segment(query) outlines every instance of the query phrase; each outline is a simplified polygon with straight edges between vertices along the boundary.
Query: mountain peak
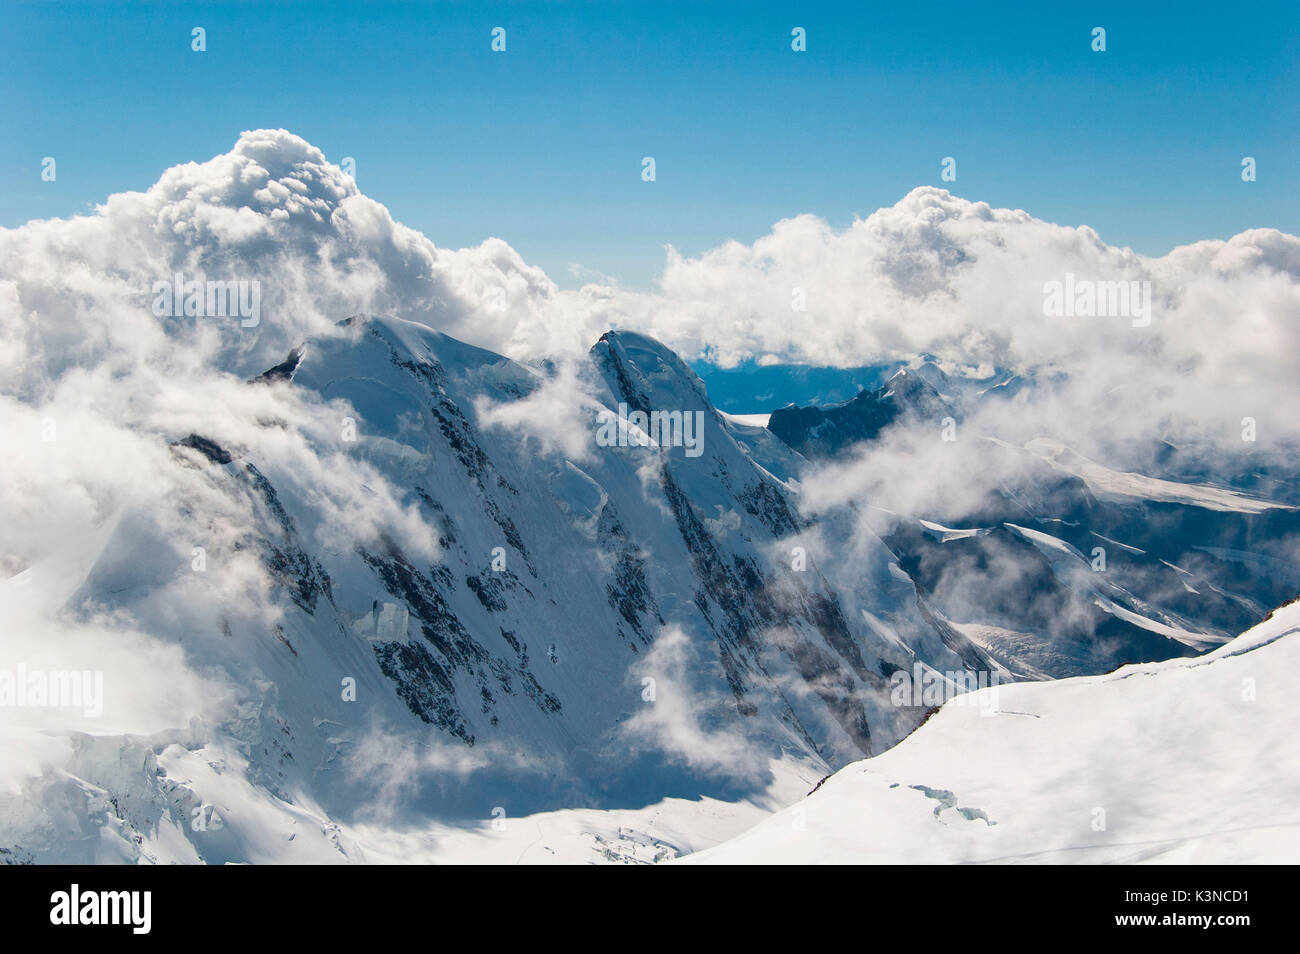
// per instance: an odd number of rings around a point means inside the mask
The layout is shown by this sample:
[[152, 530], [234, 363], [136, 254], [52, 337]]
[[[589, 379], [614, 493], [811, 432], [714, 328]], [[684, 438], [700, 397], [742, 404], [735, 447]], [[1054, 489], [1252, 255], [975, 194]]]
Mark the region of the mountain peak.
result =
[[612, 391], [632, 406], [647, 411], [655, 408], [689, 410], [704, 409], [713, 412], [704, 383], [676, 352], [655, 338], [641, 333], [611, 329], [603, 334], [590, 351], [591, 357], [604, 374]]

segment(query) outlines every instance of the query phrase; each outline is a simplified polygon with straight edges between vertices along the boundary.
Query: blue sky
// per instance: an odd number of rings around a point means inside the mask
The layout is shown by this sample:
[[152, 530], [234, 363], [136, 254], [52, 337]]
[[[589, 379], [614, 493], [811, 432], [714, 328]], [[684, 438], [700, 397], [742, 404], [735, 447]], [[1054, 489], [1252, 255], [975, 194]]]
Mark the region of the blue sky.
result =
[[[0, 9], [0, 177], [0, 226], [86, 211], [110, 192], [147, 188], [167, 166], [228, 151], [242, 129], [283, 126], [319, 146], [331, 160], [355, 157], [359, 187], [440, 246], [459, 247], [499, 235], [566, 287], [582, 283], [572, 265], [649, 288], [662, 267], [666, 243], [692, 255], [733, 238], [750, 243], [780, 218], [810, 211], [842, 226], [926, 183], [1064, 224], [1091, 224], [1106, 241], [1156, 255], [1185, 242], [1266, 226], [1300, 233], [1300, 13], [1295, 3], [698, 4], [27, 3], [7, 0]], [[1242, 183], [1239, 163], [1248, 154], [1258, 161], [1258, 181]], [[940, 159], [957, 158], [957, 182], [940, 182]], [[494, 26], [507, 28], [507, 52], [489, 50]], [[207, 52], [189, 49], [193, 26], [207, 29]], [[656, 157], [657, 181], [641, 181], [641, 157]], [[57, 158], [57, 181], [41, 182], [43, 156]], [[806, 28], [808, 51], [792, 52], [790, 30]], [[1090, 49], [1094, 26], [1107, 28], [1107, 52]]]

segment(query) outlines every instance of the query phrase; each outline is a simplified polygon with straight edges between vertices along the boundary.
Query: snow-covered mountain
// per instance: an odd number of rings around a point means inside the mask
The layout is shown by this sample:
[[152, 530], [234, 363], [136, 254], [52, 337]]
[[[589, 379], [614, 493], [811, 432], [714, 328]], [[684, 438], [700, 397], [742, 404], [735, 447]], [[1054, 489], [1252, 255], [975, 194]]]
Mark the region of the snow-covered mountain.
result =
[[785, 407], [772, 411], [768, 425], [771, 431], [806, 457], [815, 458], [830, 456], [861, 441], [874, 439], [882, 430], [903, 420], [937, 422], [958, 413], [941, 392], [921, 370], [930, 370], [944, 381], [943, 372], [929, 364], [923, 364], [920, 369], [900, 369], [876, 390], [863, 390], [851, 400], [829, 406]]
[[[281, 130], [246, 133], [229, 155], [169, 170], [148, 192], [113, 196], [91, 216], [0, 231], [0, 440], [6, 463], [0, 505], [0, 859], [59, 861], [663, 860], [711, 846], [798, 798], [827, 773], [891, 749], [968, 680], [1045, 680], [1206, 651], [1297, 591], [1294, 480], [1255, 464], [1279, 457], [1282, 441], [1222, 462], [1195, 447], [1152, 474], [1107, 469], [1095, 445], [1066, 445], [1053, 428], [1056, 393], [1017, 391], [1019, 378], [978, 370], [956, 381], [922, 355], [845, 413], [813, 415], [828, 439], [821, 448], [717, 410], [683, 356], [628, 319], [655, 303], [597, 287], [564, 294], [499, 240], [451, 253], [401, 225], [311, 146]], [[261, 312], [233, 317], [150, 307], [156, 283], [180, 296], [185, 280], [258, 286]], [[896, 215], [956, 214], [966, 228], [986, 228], [961, 200], [924, 193], [901, 203]], [[50, 692], [100, 685], [93, 697], [52, 705]], [[961, 439], [941, 442], [935, 416], [952, 417]], [[901, 681], [926, 682], [941, 698], [899, 691]], [[1188, 477], [1184, 462], [1217, 467]]]
[[[167, 764], [194, 752], [270, 800], [345, 818], [397, 785], [404, 817], [483, 819], [497, 806], [513, 815], [575, 805], [640, 806], [670, 796], [759, 797], [773, 784], [772, 764], [808, 765], [810, 774], [892, 746], [923, 718], [924, 706], [891, 704], [886, 676], [919, 660], [944, 672], [980, 663], [971, 645], [929, 622], [912, 585], [882, 547], [874, 559], [853, 558], [855, 586], [845, 588], [822, 571], [822, 562], [845, 563], [829, 543], [819, 552], [795, 551], [810, 524], [799, 516], [789, 483], [801, 461], [764, 429], [731, 424], [714, 410], [694, 374], [670, 351], [643, 335], [610, 332], [579, 366], [531, 369], [408, 321], [357, 317], [241, 387], [287, 391], [337, 411], [336, 449], [401, 496], [395, 504], [411, 520], [406, 539], [358, 528], [345, 540], [321, 517], [320, 492], [221, 432], [172, 434], [169, 464], [197, 482], [174, 505], [212, 569], [252, 556], [269, 580], [273, 619], [225, 600], [218, 616], [172, 626], [174, 646], [229, 695], [215, 720], [148, 738], [90, 732], [3, 802], [9, 851], [43, 861], [186, 857], [212, 861], [246, 859], [242, 814]], [[76, 560], [54, 555], [3, 583], [15, 601], [44, 573], [40, 591], [61, 593], [54, 615], [148, 619], [158, 616], [160, 595], [186, 567], [159, 557], [157, 514], [119, 510], [71, 547]], [[671, 409], [700, 423], [690, 445], [650, 447], [623, 411]], [[50, 806], [84, 802], [76, 824], [116, 832], [111, 846], [67, 837]], [[195, 808], [209, 803], [224, 816], [223, 840], [194, 839], [184, 824]], [[390, 750], [418, 752], [428, 748], [399, 780], [388, 778]], [[109, 666], [105, 710], [110, 718], [127, 687]], [[191, 846], [177, 857], [158, 842], [169, 828]], [[595, 440], [607, 418], [621, 438], [608, 447]], [[273, 431], [284, 423], [266, 419], [243, 423]]]
[[[372, 807], [416, 826], [585, 807], [635, 810], [675, 796], [774, 807], [793, 784], [890, 748], [922, 721], [934, 700], [894, 694], [897, 673], [937, 672], [1037, 678], [1096, 668], [1126, 654], [1161, 658], [1192, 650], [1176, 640], [1152, 637], [1117, 606], [1097, 610], [1118, 628], [1077, 634], [1002, 629], [948, 619], [936, 607], [926, 565], [910, 566], [882, 541], [864, 550], [861, 532], [800, 516], [797, 475], [806, 462], [765, 429], [735, 424], [714, 410], [697, 378], [675, 354], [647, 336], [611, 331], [578, 363], [528, 367], [401, 319], [354, 317], [327, 338], [310, 340], [241, 388], [303, 398], [336, 414], [337, 430], [316, 435], [398, 497], [410, 524], [404, 537], [356, 528], [344, 538], [325, 523], [316, 488], [223, 432], [172, 434], [168, 463], [198, 482], [173, 502], [213, 569], [251, 556], [269, 580], [273, 618], [226, 600], [219, 615], [172, 626], [174, 646], [226, 694], [216, 715], [148, 736], [100, 731], [64, 733], [61, 754], [0, 799], [9, 853], [34, 860], [275, 860], [367, 856], [338, 826], [365, 822]], [[187, 568], [161, 558], [156, 513], [116, 511], [77, 543], [3, 583], [5, 596], [58, 592], [55, 617], [156, 619], [167, 587]], [[654, 446], [631, 414], [669, 408], [700, 424], [681, 446]], [[1017, 526], [1017, 536], [1043, 552], [1049, 580], [1068, 547], [1054, 537]], [[992, 535], [929, 527], [926, 537], [954, 549]], [[1111, 650], [1061, 659], [1072, 638], [1109, 638]], [[108, 719], [129, 687], [110, 664], [105, 672]], [[280, 853], [304, 824], [323, 845]], [[196, 811], [218, 813], [220, 832], [192, 830]], [[283, 422], [264, 418], [244, 424], [274, 432]], [[675, 854], [689, 845], [659, 846], [651, 855]]]
[[699, 863], [1293, 863], [1300, 854], [1300, 743], [1293, 729], [1294, 699], [1288, 675], [1300, 661], [1300, 603], [1294, 603], [1202, 658], [1126, 667], [1106, 675], [988, 689], [945, 705], [914, 734], [886, 754], [843, 768], [795, 805], [768, 818], [747, 833], [687, 859]]

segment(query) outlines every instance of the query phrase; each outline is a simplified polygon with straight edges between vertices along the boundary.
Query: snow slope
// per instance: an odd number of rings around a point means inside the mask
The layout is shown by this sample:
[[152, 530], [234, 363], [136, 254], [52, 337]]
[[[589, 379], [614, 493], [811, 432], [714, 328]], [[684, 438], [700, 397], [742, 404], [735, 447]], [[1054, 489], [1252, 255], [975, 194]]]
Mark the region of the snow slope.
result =
[[913, 735], [886, 754], [842, 768], [806, 798], [731, 841], [686, 859], [697, 863], [1294, 863], [1300, 859], [1300, 742], [1295, 733], [1296, 702], [1289, 676], [1300, 663], [1300, 603], [1291, 603], [1234, 640], [1199, 658], [1125, 667], [1107, 675], [991, 688], [943, 707]]
[[1098, 498], [1119, 501], [1140, 500], [1193, 505], [1211, 510], [1244, 513], [1259, 513], [1272, 509], [1292, 510], [1296, 508], [1260, 499], [1224, 488], [1194, 485], [1149, 477], [1139, 474], [1115, 471], [1086, 458], [1057, 441], [1039, 438], [1025, 444], [1025, 449], [1046, 461], [1059, 471], [1083, 479]]
[[[471, 831], [490, 821], [574, 809], [639, 811], [673, 799], [708, 800], [744, 821], [787, 802], [828, 769], [890, 746], [918, 724], [925, 708], [890, 704], [885, 673], [918, 660], [947, 671], [982, 661], [929, 622], [884, 549], [850, 559], [829, 539], [795, 562], [791, 549], [808, 529], [787, 482], [802, 460], [766, 430], [729, 422], [714, 410], [697, 378], [673, 352], [646, 336], [610, 332], [572, 366], [524, 366], [403, 319], [355, 317], [238, 389], [228, 413], [207, 413], [205, 431], [152, 434], [170, 492], [105, 520], [0, 586], [0, 610], [14, 631], [46, 632], [50, 646], [94, 621], [94, 657], [65, 644], [63, 657], [104, 673], [105, 697], [101, 721], [27, 709], [0, 712], [10, 752], [0, 779], [0, 849], [38, 862], [360, 860], [367, 852], [351, 832]], [[698, 452], [634, 440], [597, 444], [598, 422], [619, 408], [676, 410], [700, 422]], [[302, 435], [329, 470], [309, 477], [276, 450], [305, 418]], [[141, 639], [179, 672], [134, 668], [112, 647]], [[0, 641], [0, 668], [13, 669], [31, 653], [27, 638]], [[889, 626], [887, 637], [862, 616], [867, 607]], [[674, 839], [673, 853], [701, 846], [699, 839]], [[202, 545], [204, 567], [191, 561], [192, 544]]]

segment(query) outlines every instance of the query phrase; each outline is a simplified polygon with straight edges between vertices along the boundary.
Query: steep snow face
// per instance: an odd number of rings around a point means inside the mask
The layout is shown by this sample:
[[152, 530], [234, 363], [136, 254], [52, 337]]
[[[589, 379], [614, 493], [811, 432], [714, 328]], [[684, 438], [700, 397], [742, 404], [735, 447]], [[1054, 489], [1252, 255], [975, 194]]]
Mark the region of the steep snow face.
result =
[[1292, 603], [1232, 641], [1201, 658], [1127, 667], [1103, 676], [999, 687], [947, 704], [912, 736], [886, 754], [849, 766], [824, 781], [812, 794], [736, 839], [687, 859], [698, 863], [1138, 863], [1292, 863], [1300, 853], [1300, 743], [1294, 730], [1294, 695], [1288, 675], [1300, 661], [1300, 603]]
[[[152, 504], [119, 508], [75, 544], [4, 583], [5, 606], [43, 632], [69, 621], [88, 638], [143, 641], [175, 671], [173, 698], [156, 681], [168, 668], [138, 673], [102, 651], [94, 660], [105, 679], [104, 720], [10, 720], [5, 733], [13, 752], [0, 809], [6, 849], [29, 860], [349, 860], [365, 854], [347, 832], [358, 826], [478, 820], [580, 805], [639, 808], [674, 796], [767, 804], [795, 778], [809, 778], [898, 742], [923, 718], [925, 704], [891, 699], [888, 676], [921, 663], [943, 671], [999, 668], [958, 632], [935, 624], [883, 543], [871, 549], [800, 518], [787, 479], [803, 461], [765, 430], [730, 422], [714, 410], [696, 376], [669, 350], [646, 336], [609, 332], [583, 360], [527, 367], [402, 319], [355, 318], [295, 349], [285, 360], [235, 389], [218, 434], [188, 431], [195, 418], [181, 418], [156, 463], [165, 494]], [[689, 434], [647, 425], [659, 412], [690, 422]], [[304, 441], [311, 455], [282, 452]]]

